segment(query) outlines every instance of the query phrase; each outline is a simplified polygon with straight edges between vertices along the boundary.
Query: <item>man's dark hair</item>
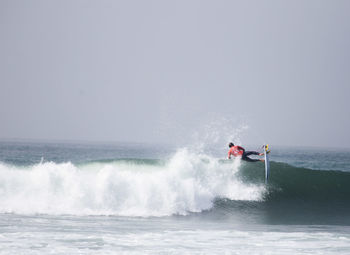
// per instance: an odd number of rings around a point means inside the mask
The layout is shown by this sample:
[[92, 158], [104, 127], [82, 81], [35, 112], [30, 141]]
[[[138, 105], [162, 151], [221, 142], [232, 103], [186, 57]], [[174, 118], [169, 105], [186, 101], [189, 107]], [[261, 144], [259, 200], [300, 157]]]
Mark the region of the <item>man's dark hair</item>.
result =
[[235, 145], [232, 143], [233, 142], [229, 143], [229, 148], [233, 147]]

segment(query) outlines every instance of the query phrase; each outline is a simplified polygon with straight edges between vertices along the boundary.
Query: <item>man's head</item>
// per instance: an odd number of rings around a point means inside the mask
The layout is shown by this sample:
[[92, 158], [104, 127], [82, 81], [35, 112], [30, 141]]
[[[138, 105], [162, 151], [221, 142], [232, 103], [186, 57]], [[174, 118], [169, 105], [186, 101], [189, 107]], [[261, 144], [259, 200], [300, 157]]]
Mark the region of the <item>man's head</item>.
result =
[[229, 143], [229, 148], [233, 147], [235, 145], [232, 143], [233, 142]]

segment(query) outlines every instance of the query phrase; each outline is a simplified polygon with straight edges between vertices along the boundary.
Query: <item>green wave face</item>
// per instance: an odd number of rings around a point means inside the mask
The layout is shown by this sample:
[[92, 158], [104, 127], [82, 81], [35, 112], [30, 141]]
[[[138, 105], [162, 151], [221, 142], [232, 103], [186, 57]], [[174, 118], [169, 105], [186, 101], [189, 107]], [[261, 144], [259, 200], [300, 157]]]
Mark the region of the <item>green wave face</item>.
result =
[[[317, 201], [322, 202], [326, 202], [330, 199], [335, 200], [350, 200], [350, 173], [339, 171], [315, 170], [294, 167], [284, 163], [271, 162], [270, 178], [268, 184], [268, 188], [269, 192], [266, 195], [266, 201], [272, 201], [290, 199], [297, 199]], [[263, 181], [263, 167], [256, 164], [244, 164], [240, 170], [240, 178], [246, 182], [257, 183]]]
[[[270, 177], [264, 197], [263, 201], [254, 202], [236, 201], [220, 200], [216, 201], [216, 209], [225, 215], [230, 215], [233, 210], [243, 217], [247, 217], [264, 223], [279, 224], [329, 224], [350, 225], [350, 172], [322, 170], [314, 170], [294, 167], [284, 163], [271, 162]], [[264, 182], [264, 171], [262, 163], [243, 163], [238, 174], [240, 179], [246, 183], [257, 184]]]

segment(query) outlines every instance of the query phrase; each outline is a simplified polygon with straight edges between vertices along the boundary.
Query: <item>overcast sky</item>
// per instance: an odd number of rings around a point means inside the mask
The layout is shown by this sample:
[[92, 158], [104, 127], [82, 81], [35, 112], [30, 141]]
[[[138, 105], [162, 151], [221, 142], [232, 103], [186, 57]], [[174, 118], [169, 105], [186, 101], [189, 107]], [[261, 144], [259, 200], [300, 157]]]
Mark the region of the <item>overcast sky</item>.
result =
[[101, 141], [123, 141], [167, 143], [182, 143], [194, 139], [218, 139], [214, 136], [226, 137], [221, 140], [225, 142], [238, 134], [242, 143], [258, 144], [266, 141], [278, 145], [335, 146], [350, 147], [350, 1], [330, 0], [270, 1], [266, 0], [248, 1], [193, 0], [179, 1], [132, 1], [98, 1], [0, 0], [0, 138]]

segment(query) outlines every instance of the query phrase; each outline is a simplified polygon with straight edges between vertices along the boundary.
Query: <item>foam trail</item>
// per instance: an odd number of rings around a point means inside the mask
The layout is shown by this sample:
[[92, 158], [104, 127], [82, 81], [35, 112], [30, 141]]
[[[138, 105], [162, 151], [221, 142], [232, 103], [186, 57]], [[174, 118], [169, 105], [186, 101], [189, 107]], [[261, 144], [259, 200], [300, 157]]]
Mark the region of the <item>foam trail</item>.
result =
[[48, 214], [97, 215], [146, 216], [163, 216], [177, 214], [185, 215], [191, 212], [199, 212], [212, 208], [214, 199], [219, 197], [235, 200], [261, 200], [264, 190], [263, 186], [245, 184], [238, 180], [235, 175], [239, 168], [240, 160], [227, 164], [221, 164], [218, 160], [205, 155], [196, 155], [184, 149], [179, 151], [165, 164], [135, 164], [131, 162], [118, 161], [107, 163], [94, 163], [78, 166], [68, 163], [59, 164], [52, 162], [41, 163], [30, 167], [17, 167], [0, 164], [0, 212], [10, 212], [24, 214], [42, 213]]

